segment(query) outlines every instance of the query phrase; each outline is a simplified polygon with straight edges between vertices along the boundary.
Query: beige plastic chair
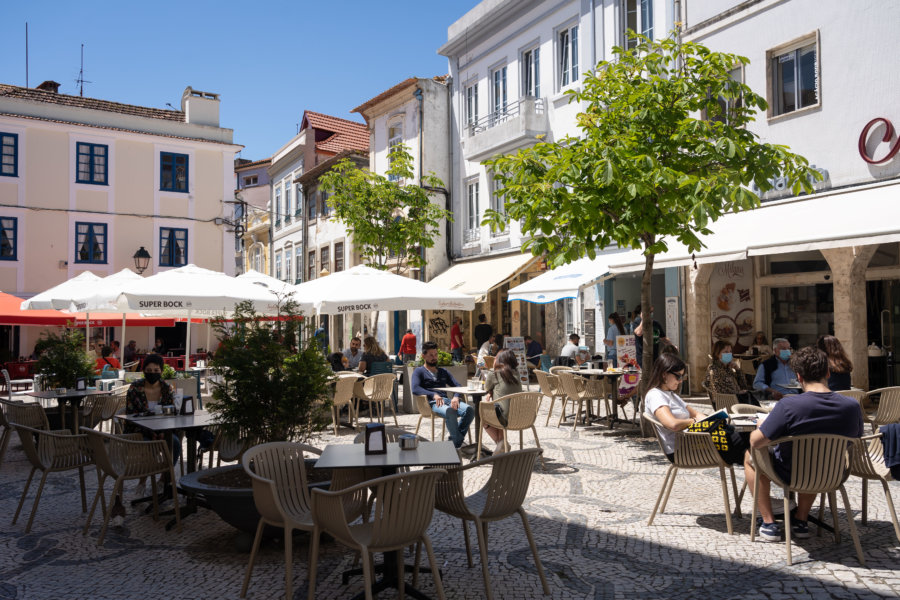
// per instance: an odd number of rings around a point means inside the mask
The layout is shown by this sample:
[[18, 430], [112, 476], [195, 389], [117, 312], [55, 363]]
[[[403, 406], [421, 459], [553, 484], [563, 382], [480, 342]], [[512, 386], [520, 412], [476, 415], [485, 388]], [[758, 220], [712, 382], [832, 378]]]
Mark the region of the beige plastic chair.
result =
[[547, 415], [545, 426], [549, 426], [549, 421], [557, 399], [560, 399], [561, 408], [561, 412], [557, 426], [559, 426], [564, 418], [567, 396], [563, 393], [559, 383], [559, 377], [557, 376], [537, 369], [534, 371], [542, 394], [550, 399], [550, 406]]
[[607, 415], [615, 413], [610, 413], [609, 400], [607, 395], [605, 382], [598, 380], [586, 379], [578, 375], [573, 371], [561, 371], [557, 373], [561, 389], [577, 408], [573, 425], [573, 431], [581, 419], [585, 401], [590, 403], [596, 400], [607, 400]]
[[359, 414], [358, 401], [367, 401], [369, 405], [369, 413], [370, 423], [373, 419], [372, 410], [375, 407], [379, 422], [384, 422], [384, 406], [387, 402], [394, 417], [395, 426], [399, 426], [395, 409], [393, 405], [392, 396], [396, 376], [392, 373], [383, 373], [365, 378], [365, 380], [356, 382], [354, 392], [357, 402], [355, 409], [357, 415]]
[[495, 360], [497, 358], [494, 356], [486, 355], [484, 358], [484, 369], [488, 369], [489, 370], [493, 369]]
[[[433, 575], [438, 598], [444, 599], [444, 593], [431, 541], [426, 532], [434, 513], [436, 482], [448, 473], [440, 469], [427, 469], [419, 471], [398, 474], [366, 481], [339, 491], [313, 490], [313, 511], [315, 526], [312, 536], [310, 553], [309, 600], [315, 600], [316, 571], [320, 537], [323, 532], [331, 535], [340, 543], [359, 552], [362, 560], [366, 600], [372, 600], [373, 568], [370, 553], [381, 552], [399, 552], [407, 546], [421, 542], [425, 545]], [[374, 510], [370, 521], [357, 524], [348, 524], [345, 512], [345, 496], [357, 494], [373, 489]], [[404, 562], [398, 559], [398, 578], [403, 581]]]
[[[29, 390], [34, 387], [34, 379], [19, 379], [11, 380], [8, 370], [4, 368], [2, 372], [7, 393], [7, 399], [11, 401], [17, 396], [21, 397], [21, 396], [26, 395]], [[13, 391], [13, 386], [20, 386], [23, 385], [27, 386], [27, 390], [21, 390]]]
[[[108, 477], [114, 481], [111, 497], [111, 502], [123, 493], [125, 480], [150, 477], [153, 505], [154, 520], [159, 521], [157, 486], [155, 475], [168, 475], [169, 481], [174, 482], [175, 477], [171, 455], [166, 440], [155, 440], [145, 441], [140, 433], [117, 436], [97, 431], [87, 427], [81, 427], [81, 431], [86, 435], [92, 458], [98, 469], [98, 488], [91, 506], [82, 534], [87, 536], [98, 502], [102, 502], [101, 507], [104, 516], [97, 542], [98, 547], [103, 544], [111, 514], [111, 506], [107, 506], [104, 491], [104, 485]], [[180, 512], [178, 502], [174, 502], [174, 508], [178, 531], [181, 531]]]
[[[728, 533], [733, 535], [733, 524], [727, 483], [725, 473], [726, 469], [730, 470], [733, 492], [736, 499], [735, 516], [741, 518], [740, 506], [743, 493], [738, 493], [733, 465], [726, 464], [719, 454], [708, 433], [680, 431], [675, 433], [674, 460], [667, 470], [661, 489], [647, 525], [652, 525], [658, 510], [660, 514], [664, 513], [667, 502], [679, 469], [706, 469], [715, 468], [719, 470]], [[665, 426], [657, 419], [645, 412], [640, 416], [650, 425], [657, 438], [661, 450], [665, 455], [665, 446], [659, 431]]]
[[356, 413], [356, 407], [353, 401], [356, 378], [348, 377], [338, 377], [335, 382], [335, 387], [331, 409], [333, 421], [333, 427], [334, 435], [338, 436], [340, 410], [346, 406], [348, 410], [351, 425], [358, 428], [358, 416]]
[[730, 414], [732, 411], [732, 407], [740, 402], [737, 395], [724, 393], [710, 392], [710, 396], [713, 409], [717, 411], [725, 409]]
[[311, 504], [304, 460], [307, 453], [320, 454], [319, 450], [304, 444], [289, 442], [272, 442], [251, 447], [242, 457], [243, 470], [251, 477], [255, 505], [261, 517], [259, 521], [241, 591], [240, 597], [245, 598], [265, 525], [284, 528], [285, 576], [285, 596], [287, 600], [292, 599], [293, 530], [298, 529], [309, 532], [313, 531]]
[[734, 405], [729, 409], [729, 414], [749, 414], [753, 415], [757, 413], [769, 413], [771, 409], [764, 407], [748, 404], [739, 403]]
[[[545, 595], [550, 593], [533, 536], [522, 504], [527, 494], [536, 458], [543, 452], [540, 448], [531, 448], [497, 455], [459, 467], [447, 468], [447, 474], [437, 482], [435, 493], [435, 508], [451, 516], [461, 519], [469, 568], [473, 563], [467, 528], [467, 521], [474, 522], [478, 540], [486, 597], [492, 600], [493, 595], [488, 566], [488, 523], [501, 520], [518, 513], [522, 521]], [[492, 469], [489, 479], [481, 489], [470, 496], [466, 496], [463, 483], [465, 471], [488, 464]]]
[[442, 425], [442, 430], [440, 440], [444, 439], [446, 431], [446, 420], [440, 415], [432, 411], [426, 395], [414, 395], [414, 399], [419, 416], [414, 434], [418, 435], [423, 419], [430, 419], [431, 423], [431, 441], [435, 441], [435, 421], [439, 419]]
[[208, 454], [208, 468], [213, 468], [213, 459], [215, 455], [215, 467], [222, 466], [222, 462], [233, 462], [240, 461], [244, 453], [253, 445], [252, 441], [243, 436], [236, 438], [226, 434], [219, 428], [214, 426], [208, 429], [214, 433], [215, 438], [207, 450], [201, 449], [198, 450], [198, 467], [202, 469], [203, 458], [204, 454]]
[[874, 434], [879, 426], [894, 423], [900, 423], [900, 386], [894, 387], [883, 388], [870, 391], [867, 395], [870, 399], [872, 395], [880, 394], [876, 411], [873, 413], [863, 410], [863, 419], [870, 424]]
[[52, 432], [24, 426], [16, 423], [15, 426], [21, 440], [24, 451], [32, 467], [13, 519], [12, 524], [16, 524], [35, 473], [41, 471], [41, 479], [24, 533], [30, 532], [47, 476], [51, 473], [78, 469], [79, 477], [83, 513], [87, 511], [86, 493], [84, 478], [84, 467], [94, 464], [87, 446], [86, 435], [76, 435], [69, 432]]
[[[791, 492], [817, 495], [827, 493], [832, 511], [835, 542], [840, 542], [840, 534], [836, 510], [836, 491], [841, 492], [850, 531], [860, 564], [865, 567], [865, 561], [844, 484], [850, 474], [851, 452], [859, 451], [858, 439], [830, 434], [811, 434], [807, 435], [790, 436], [771, 441], [763, 447], [752, 449], [753, 460], [758, 473], [767, 476], [773, 485], [781, 487], [784, 491], [784, 515], [790, 515], [789, 500]], [[775, 471], [770, 447], [787, 442], [792, 443], [791, 477], [789, 482], [784, 482]], [[788, 566], [792, 565], [791, 526], [785, 526], [787, 561]], [[758, 476], [754, 483], [752, 523], [756, 521], [759, 481]], [[755, 541], [756, 527], [751, 526], [751, 541]]]
[[[479, 405], [480, 416], [482, 425], [487, 424], [502, 430], [504, 448], [507, 453], [510, 449], [508, 438], [508, 431], [519, 431], [520, 451], [523, 447], [523, 431], [531, 428], [537, 448], [541, 448], [536, 430], [535, 423], [543, 395], [539, 392], [519, 392], [507, 396], [509, 403], [509, 412], [506, 426], [502, 425], [497, 416], [495, 406], [502, 398], [490, 402], [482, 401]], [[484, 431], [483, 426], [478, 433], [478, 446], [476, 460], [481, 460], [482, 439]], [[542, 469], [546, 470], [543, 456], [541, 455]]]
[[20, 403], [3, 401], [5, 407], [7, 420], [11, 424], [16, 424], [46, 431], [50, 429], [49, 423], [45, 409], [40, 404], [34, 403]]
[[882, 442], [882, 433], [864, 437], [860, 441], [859, 451], [851, 453], [851, 475], [862, 478], [862, 525], [867, 525], [867, 514], [868, 480], [878, 480], [883, 488], [897, 538], [900, 542], [900, 526], [893, 502], [889, 487], [887, 482], [893, 480], [890, 470], [885, 464], [884, 453]]
[[553, 366], [549, 368], [549, 373], [553, 375], [557, 375], [561, 372], [571, 372], [576, 370], [573, 367], [563, 366], [556, 365], [558, 366]]
[[9, 444], [10, 438], [12, 437], [13, 427], [7, 419], [7, 405], [13, 403], [9, 401], [0, 399], [0, 428], [2, 428], [2, 433], [0, 433], [0, 468], [2, 468], [3, 460]]

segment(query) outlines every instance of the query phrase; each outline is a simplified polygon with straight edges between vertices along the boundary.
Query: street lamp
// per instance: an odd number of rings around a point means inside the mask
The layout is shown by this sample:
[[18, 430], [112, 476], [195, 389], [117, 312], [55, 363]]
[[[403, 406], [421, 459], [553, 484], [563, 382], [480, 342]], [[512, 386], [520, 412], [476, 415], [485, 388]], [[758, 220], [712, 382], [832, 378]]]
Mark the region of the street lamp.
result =
[[138, 274], [142, 274], [150, 264], [151, 256], [145, 248], [142, 245], [135, 253], [133, 257], [136, 269]]

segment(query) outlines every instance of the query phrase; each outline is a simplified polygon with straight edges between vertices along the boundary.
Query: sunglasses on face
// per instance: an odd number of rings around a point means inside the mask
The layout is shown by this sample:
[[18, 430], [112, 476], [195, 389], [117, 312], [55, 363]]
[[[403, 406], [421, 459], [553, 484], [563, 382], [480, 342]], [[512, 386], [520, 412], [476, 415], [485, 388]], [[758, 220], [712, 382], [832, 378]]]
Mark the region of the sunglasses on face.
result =
[[685, 375], [684, 372], [679, 373], [671, 372], [669, 373], [674, 376], [676, 380], [681, 381], [683, 380]]

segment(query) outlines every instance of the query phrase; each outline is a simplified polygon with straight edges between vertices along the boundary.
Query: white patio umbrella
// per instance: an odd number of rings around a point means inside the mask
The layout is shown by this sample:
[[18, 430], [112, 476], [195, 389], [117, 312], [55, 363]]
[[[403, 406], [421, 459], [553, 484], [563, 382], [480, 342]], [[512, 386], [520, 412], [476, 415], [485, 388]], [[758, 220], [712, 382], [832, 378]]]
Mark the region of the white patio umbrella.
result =
[[[296, 292], [296, 286], [275, 278], [263, 273], [254, 270], [250, 270], [236, 277], [237, 279], [249, 281], [258, 285], [261, 285], [283, 296]], [[312, 309], [311, 305], [306, 309]]]
[[206, 269], [191, 264], [170, 270], [136, 281], [127, 283], [117, 300], [119, 309], [158, 315], [174, 316], [188, 319], [185, 364], [190, 366], [190, 322], [193, 317], [229, 316], [233, 311], [236, 303], [250, 301], [255, 312], [266, 315], [278, 314], [277, 295], [266, 286]]
[[[40, 293], [29, 299], [22, 302], [21, 310], [52, 309], [62, 310], [69, 308], [73, 296], [86, 294], [100, 282], [101, 278], [89, 271], [84, 271], [77, 276]], [[90, 334], [89, 313], [87, 317], [85, 340], [86, 348], [88, 348]]]
[[318, 314], [336, 314], [371, 311], [420, 310], [474, 310], [476, 300], [471, 296], [445, 289], [424, 282], [360, 265], [297, 285], [296, 298], [302, 305], [311, 302]]
[[121, 336], [123, 347], [125, 343], [126, 319], [126, 314], [133, 311], [120, 309], [116, 302], [119, 295], [127, 283], [142, 280], [141, 276], [126, 268], [118, 272], [94, 282], [82, 293], [73, 293], [70, 297], [70, 303], [63, 309], [73, 312], [85, 312], [89, 318], [89, 313], [93, 311], [112, 312], [120, 312], [122, 316], [122, 332]]

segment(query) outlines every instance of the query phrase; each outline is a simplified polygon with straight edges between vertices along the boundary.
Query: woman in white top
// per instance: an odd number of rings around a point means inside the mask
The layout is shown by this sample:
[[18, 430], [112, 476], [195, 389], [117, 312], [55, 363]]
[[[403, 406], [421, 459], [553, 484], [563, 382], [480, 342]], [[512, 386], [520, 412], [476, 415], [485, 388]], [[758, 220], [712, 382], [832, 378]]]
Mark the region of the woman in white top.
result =
[[658, 428], [666, 456], [670, 461], [674, 461], [674, 451], [675, 433], [686, 429], [694, 423], [703, 420], [706, 416], [687, 405], [675, 391], [680, 388], [685, 372], [686, 365], [676, 354], [664, 353], [655, 361], [648, 385], [649, 390], [645, 398], [645, 411], [655, 417], [664, 427]]

